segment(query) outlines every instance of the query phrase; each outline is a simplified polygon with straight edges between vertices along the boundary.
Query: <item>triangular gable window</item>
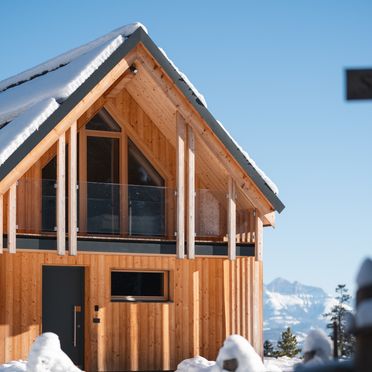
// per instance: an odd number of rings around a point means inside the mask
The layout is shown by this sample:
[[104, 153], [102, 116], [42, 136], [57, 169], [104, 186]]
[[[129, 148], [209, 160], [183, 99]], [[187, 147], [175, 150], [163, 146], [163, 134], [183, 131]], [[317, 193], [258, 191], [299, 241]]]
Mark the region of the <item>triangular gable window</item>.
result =
[[91, 130], [103, 131], [116, 132], [121, 132], [121, 128], [111, 116], [105, 109], [101, 109], [86, 125], [86, 129]]

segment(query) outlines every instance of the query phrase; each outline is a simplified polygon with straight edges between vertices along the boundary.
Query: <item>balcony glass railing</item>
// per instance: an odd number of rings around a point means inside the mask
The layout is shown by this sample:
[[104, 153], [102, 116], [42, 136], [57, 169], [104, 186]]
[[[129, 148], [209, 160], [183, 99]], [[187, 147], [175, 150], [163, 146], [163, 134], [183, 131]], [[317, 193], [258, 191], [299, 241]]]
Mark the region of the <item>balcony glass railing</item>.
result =
[[[77, 192], [78, 228], [78, 236], [85, 236], [121, 237], [126, 238], [143, 237], [175, 240], [176, 222], [176, 198], [174, 189], [163, 187], [86, 182], [79, 184]], [[17, 233], [24, 234], [37, 234], [54, 235], [56, 231], [56, 180], [27, 180], [23, 179], [18, 182], [17, 191]], [[197, 189], [195, 196], [195, 231], [196, 239], [200, 241], [227, 241], [227, 202], [225, 193], [218, 191], [203, 189]], [[250, 225], [252, 218], [237, 211], [237, 242], [250, 241], [252, 234]], [[66, 218], [66, 230], [68, 233], [68, 195], [65, 200]], [[66, 193], [68, 194], [68, 186], [66, 182]], [[186, 222], [185, 231], [187, 231], [187, 217]]]
[[[166, 237], [174, 239], [175, 203], [174, 189], [162, 187], [87, 182], [79, 184], [77, 208], [78, 212], [78, 225], [79, 235], [94, 235], [136, 237]], [[57, 189], [55, 180], [19, 180], [17, 188], [17, 233], [46, 234], [55, 234], [56, 228], [56, 199]], [[66, 229], [68, 232], [68, 195], [66, 201]], [[68, 185], [66, 185], [66, 193], [68, 193]]]

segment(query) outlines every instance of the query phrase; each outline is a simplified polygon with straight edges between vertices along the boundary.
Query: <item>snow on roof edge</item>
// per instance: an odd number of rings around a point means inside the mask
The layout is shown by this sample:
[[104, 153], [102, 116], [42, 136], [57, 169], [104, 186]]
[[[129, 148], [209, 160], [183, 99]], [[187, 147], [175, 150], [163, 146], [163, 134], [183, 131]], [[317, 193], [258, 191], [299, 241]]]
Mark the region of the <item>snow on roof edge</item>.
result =
[[34, 105], [43, 100], [53, 97], [56, 101], [60, 103], [68, 97], [93, 74], [94, 71], [124, 42], [124, 38], [120, 35], [115, 37], [77, 57], [68, 64], [58, 69], [53, 70], [48, 73], [38, 77], [39, 78], [29, 80], [13, 88], [0, 93], [0, 124], [13, 120]]
[[[222, 124], [220, 121], [216, 120], [217, 122], [228, 136], [234, 143], [239, 150], [252, 166], [258, 173], [270, 189], [277, 195], [279, 194], [279, 190], [277, 186], [265, 173], [256, 163], [244, 149], [239, 145]], [[201, 94], [191, 82], [189, 78], [181, 71], [169, 57], [163, 49], [159, 47], [159, 49], [174, 69], [180, 75], [187, 85], [195, 95], [202, 103], [206, 108], [208, 108], [206, 100], [203, 94]]]
[[277, 186], [266, 174], [256, 163], [250, 156], [236, 141], [226, 129], [223, 125], [219, 120], [216, 120], [217, 122], [224, 131], [226, 134], [233, 142], [237, 148], [242, 154], [250, 164], [258, 173], [264, 181], [269, 188], [273, 191], [275, 195], [279, 195], [279, 189]]
[[1, 129], [0, 144], [0, 167], [10, 156], [31, 134], [37, 130], [40, 126], [59, 106], [59, 105], [54, 98], [50, 98], [39, 102], [30, 108], [20, 116], [14, 119], [10, 124]]
[[29, 80], [36, 76], [38, 76], [54, 70], [69, 63], [73, 60], [95, 48], [103, 44], [109, 40], [119, 35], [124, 37], [128, 37], [136, 31], [140, 26], [147, 34], [147, 28], [142, 24], [138, 22], [130, 24], [118, 28], [83, 45], [70, 50], [29, 69], [0, 81], [0, 93], [5, 90], [10, 88], [12, 86], [20, 84]]
[[203, 94], [201, 94], [191, 82], [187, 76], [182, 72], [168, 56], [164, 50], [164, 49], [158, 47], [161, 52], [175, 70], [182, 78], [185, 82], [186, 84], [189, 88], [202, 103], [207, 109], [207, 103], [205, 98]]

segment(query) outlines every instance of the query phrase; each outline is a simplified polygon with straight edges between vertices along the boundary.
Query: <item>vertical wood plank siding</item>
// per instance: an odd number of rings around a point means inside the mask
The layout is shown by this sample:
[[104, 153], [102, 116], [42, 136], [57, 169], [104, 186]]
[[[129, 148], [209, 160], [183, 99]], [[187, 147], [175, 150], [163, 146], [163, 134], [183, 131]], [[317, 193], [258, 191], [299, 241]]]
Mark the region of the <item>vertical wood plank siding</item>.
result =
[[[5, 251], [0, 257], [0, 364], [6, 361], [26, 358], [32, 342], [41, 331], [42, 265], [77, 265], [86, 267], [85, 290], [85, 370], [162, 370], [175, 369], [180, 361], [198, 354], [211, 360], [215, 359], [219, 348], [228, 334], [239, 333], [246, 337], [255, 345], [262, 345], [262, 339], [252, 340], [253, 333], [259, 336], [259, 332], [252, 332], [252, 328], [261, 327], [262, 320], [251, 316], [254, 311], [258, 317], [262, 308], [262, 299], [257, 305], [252, 299], [254, 298], [252, 282], [253, 278], [262, 278], [262, 263], [255, 261], [255, 257], [239, 257], [234, 261], [230, 261], [226, 258], [208, 258], [198, 257], [194, 260], [177, 260], [175, 256], [141, 256], [90, 254], [81, 252], [78, 256], [59, 256], [54, 252], [22, 252], [19, 246], [17, 255], [11, 255]], [[110, 302], [110, 272], [111, 268], [120, 269], [143, 269], [170, 270], [170, 301], [166, 303], [140, 303]], [[101, 324], [92, 323], [96, 303], [100, 306], [99, 314]]]

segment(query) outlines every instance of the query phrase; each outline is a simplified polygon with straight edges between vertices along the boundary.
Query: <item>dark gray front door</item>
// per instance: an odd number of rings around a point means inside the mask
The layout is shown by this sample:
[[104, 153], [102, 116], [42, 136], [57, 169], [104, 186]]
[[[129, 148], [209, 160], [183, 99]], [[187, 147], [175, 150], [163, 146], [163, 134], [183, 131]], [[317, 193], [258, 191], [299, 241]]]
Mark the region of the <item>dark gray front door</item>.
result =
[[69, 356], [76, 365], [83, 367], [84, 351], [84, 267], [54, 266], [43, 266], [42, 279], [42, 332], [54, 332], [59, 336], [62, 350]]

